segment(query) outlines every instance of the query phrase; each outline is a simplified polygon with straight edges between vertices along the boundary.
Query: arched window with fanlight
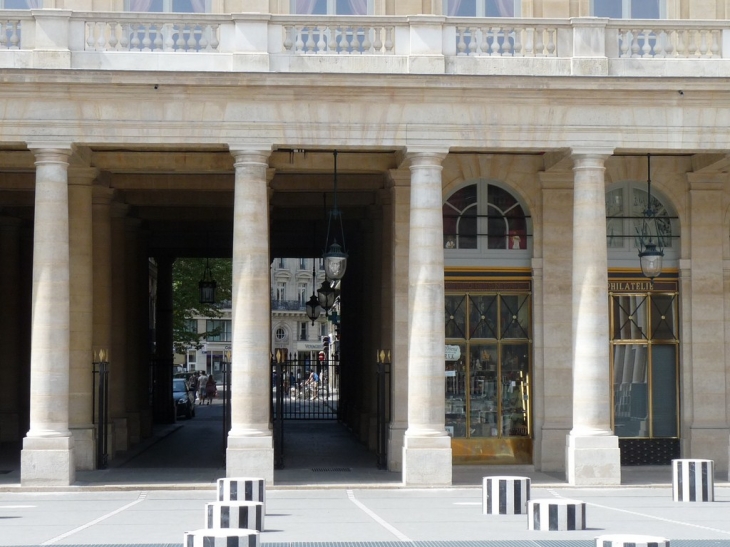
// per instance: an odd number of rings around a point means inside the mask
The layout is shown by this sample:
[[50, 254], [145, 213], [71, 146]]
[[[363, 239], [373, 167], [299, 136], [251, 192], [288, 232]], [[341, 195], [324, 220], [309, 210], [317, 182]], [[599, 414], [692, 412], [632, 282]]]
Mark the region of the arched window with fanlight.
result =
[[528, 250], [529, 216], [525, 214], [525, 209], [517, 197], [505, 188], [491, 182], [479, 181], [458, 189], [447, 198], [443, 206], [444, 248], [454, 256], [466, 256], [470, 254], [488, 254], [501, 251], [513, 254]]

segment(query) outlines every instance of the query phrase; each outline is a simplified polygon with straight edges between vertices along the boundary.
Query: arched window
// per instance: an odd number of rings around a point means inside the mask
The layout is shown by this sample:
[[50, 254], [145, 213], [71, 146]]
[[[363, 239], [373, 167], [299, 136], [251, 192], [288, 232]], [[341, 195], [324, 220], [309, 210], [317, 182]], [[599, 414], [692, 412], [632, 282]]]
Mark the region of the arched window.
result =
[[286, 337], [286, 332], [284, 328], [280, 327], [278, 329], [277, 327], [275, 334], [276, 340], [280, 342], [285, 340], [287, 336]]
[[508, 191], [494, 184], [484, 183], [474, 183], [457, 190], [446, 201], [443, 207], [444, 241], [444, 249], [467, 250], [501, 250], [510, 251], [527, 249], [527, 229], [528, 219], [520, 202]]
[[[642, 227], [642, 219], [644, 212], [647, 208], [647, 192], [646, 183], [632, 182], [625, 182], [611, 186], [606, 193], [606, 220], [607, 244], [609, 255], [609, 260], [635, 259], [638, 266], [637, 254], [639, 247], [638, 236]], [[679, 228], [676, 214], [670, 207], [668, 200], [652, 187], [651, 206], [656, 211], [657, 225], [665, 255], [665, 262], [678, 259], [679, 251]]]

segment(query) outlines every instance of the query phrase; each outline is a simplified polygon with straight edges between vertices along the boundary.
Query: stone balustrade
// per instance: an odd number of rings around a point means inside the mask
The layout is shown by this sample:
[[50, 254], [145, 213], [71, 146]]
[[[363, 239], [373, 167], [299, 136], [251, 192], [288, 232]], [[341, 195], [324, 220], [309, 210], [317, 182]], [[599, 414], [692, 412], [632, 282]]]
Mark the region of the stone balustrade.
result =
[[[440, 16], [303, 16], [254, 13], [238, 14], [192, 14], [108, 12], [77, 12], [69, 10], [44, 9], [40, 10], [0, 10], [0, 68], [34, 68], [224, 72], [287, 72], [468, 74], [565, 76], [576, 75], [643, 77], [655, 75], [681, 77], [730, 76], [730, 54], [723, 45], [730, 37], [729, 21], [649, 20], [616, 20], [601, 18], [543, 19], [525, 18], [452, 18]], [[702, 58], [703, 64], [688, 63]]]

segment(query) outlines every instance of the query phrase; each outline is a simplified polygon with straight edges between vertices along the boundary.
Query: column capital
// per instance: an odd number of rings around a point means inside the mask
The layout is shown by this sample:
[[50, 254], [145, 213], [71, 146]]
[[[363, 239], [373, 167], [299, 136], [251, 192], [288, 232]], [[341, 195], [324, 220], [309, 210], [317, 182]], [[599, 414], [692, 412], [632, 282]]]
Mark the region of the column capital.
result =
[[386, 184], [386, 188], [403, 187], [409, 187], [411, 179], [411, 174], [409, 169], [392, 169], [387, 172]]
[[605, 147], [597, 146], [592, 146], [590, 147], [571, 147], [571, 156], [574, 162], [574, 170], [575, 168], [575, 163], [579, 161], [584, 162], [599, 161], [603, 164], [607, 158], [613, 155], [615, 148], [606, 146]]
[[115, 192], [114, 190], [108, 187], [99, 185], [93, 185], [92, 192], [92, 201], [94, 205], [108, 205], [110, 204]]
[[448, 148], [440, 147], [414, 147], [407, 150], [403, 167], [409, 167], [409, 168], [425, 166], [436, 166], [441, 167], [441, 164], [448, 154]]
[[33, 153], [36, 159], [35, 161], [36, 165], [41, 162], [52, 162], [68, 164], [73, 151], [73, 145], [69, 143], [39, 142], [29, 142], [27, 145], [28, 149]]
[[272, 152], [272, 146], [256, 145], [247, 146], [245, 145], [229, 145], [229, 150], [235, 161], [234, 165], [256, 163], [265, 164], [268, 169], [268, 159]]

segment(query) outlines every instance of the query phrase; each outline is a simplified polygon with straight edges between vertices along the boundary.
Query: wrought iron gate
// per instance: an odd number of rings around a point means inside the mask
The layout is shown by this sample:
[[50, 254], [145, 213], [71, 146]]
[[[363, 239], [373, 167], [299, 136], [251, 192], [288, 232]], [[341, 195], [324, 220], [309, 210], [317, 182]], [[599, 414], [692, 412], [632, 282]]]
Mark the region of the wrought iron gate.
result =
[[279, 468], [283, 467], [283, 452], [284, 420], [340, 420], [340, 362], [334, 359], [322, 360], [312, 363], [288, 358], [286, 351], [277, 350], [272, 360], [271, 374], [272, 382], [272, 394], [271, 409], [274, 427], [274, 449], [275, 467]]

